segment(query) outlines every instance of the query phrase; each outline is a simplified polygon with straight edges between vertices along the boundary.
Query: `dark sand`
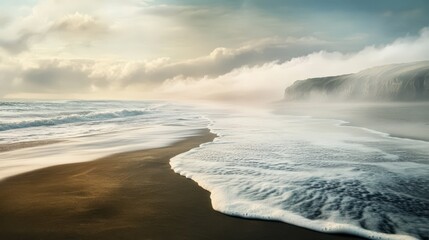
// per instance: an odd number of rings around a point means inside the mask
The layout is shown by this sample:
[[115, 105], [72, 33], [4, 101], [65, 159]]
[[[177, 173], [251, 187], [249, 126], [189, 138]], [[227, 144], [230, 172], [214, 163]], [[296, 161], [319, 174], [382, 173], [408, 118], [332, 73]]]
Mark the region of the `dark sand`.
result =
[[34, 171], [9, 178], [0, 182], [0, 239], [10, 240], [19, 239], [104, 239], [254, 239], [307, 239], [311, 240], [334, 239], [359, 239], [354, 237], [324, 234], [283, 223], [235, 218], [218, 213], [211, 208], [209, 193], [201, 188], [193, 181], [174, 173], [170, 168], [169, 158], [195, 147], [204, 142], [212, 141], [215, 136], [206, 130], [200, 136], [192, 137], [168, 147], [117, 154], [90, 162], [61, 165]]

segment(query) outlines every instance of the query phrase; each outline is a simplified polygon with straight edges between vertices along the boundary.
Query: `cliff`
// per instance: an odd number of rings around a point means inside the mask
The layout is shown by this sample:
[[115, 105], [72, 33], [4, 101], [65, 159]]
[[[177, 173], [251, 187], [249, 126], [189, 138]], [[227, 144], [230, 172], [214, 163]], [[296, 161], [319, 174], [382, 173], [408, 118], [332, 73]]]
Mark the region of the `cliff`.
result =
[[297, 81], [285, 90], [285, 100], [290, 101], [305, 101], [309, 100], [322, 101], [339, 101], [343, 100], [360, 101], [429, 101], [429, 61], [389, 65], [367, 69], [357, 73], [337, 76], [314, 78]]

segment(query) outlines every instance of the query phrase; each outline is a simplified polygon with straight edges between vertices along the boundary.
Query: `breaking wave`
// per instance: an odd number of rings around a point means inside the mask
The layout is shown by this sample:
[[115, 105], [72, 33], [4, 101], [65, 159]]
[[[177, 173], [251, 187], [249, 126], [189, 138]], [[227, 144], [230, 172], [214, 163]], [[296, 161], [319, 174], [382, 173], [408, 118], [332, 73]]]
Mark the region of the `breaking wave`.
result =
[[6, 123], [0, 123], [0, 131], [3, 131], [15, 129], [36, 127], [45, 126], [51, 126], [64, 124], [85, 122], [96, 121], [104, 121], [112, 119], [132, 117], [141, 115], [149, 113], [148, 111], [134, 110], [119, 110], [121, 111], [105, 112], [92, 112], [68, 113], [64, 113], [63, 112], [64, 116], [60, 116], [49, 118], [38, 119], [32, 120], [28, 120]]

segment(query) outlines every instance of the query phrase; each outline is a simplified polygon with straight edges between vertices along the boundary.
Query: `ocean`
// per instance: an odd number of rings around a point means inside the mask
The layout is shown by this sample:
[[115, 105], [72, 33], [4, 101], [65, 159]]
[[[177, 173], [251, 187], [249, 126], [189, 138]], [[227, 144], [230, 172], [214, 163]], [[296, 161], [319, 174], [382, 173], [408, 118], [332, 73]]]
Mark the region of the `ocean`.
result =
[[0, 179], [24, 172], [49, 166], [80, 161], [88, 161], [114, 153], [165, 146], [184, 138], [198, 134], [200, 129], [208, 128], [218, 136], [215, 140], [171, 159], [171, 167], [175, 172], [193, 180], [211, 193], [212, 206], [217, 211], [236, 216], [281, 221], [323, 232], [347, 233], [373, 239], [429, 239], [429, 142], [404, 138], [392, 137], [388, 134], [368, 128], [348, 125], [341, 119], [327, 119], [305, 116], [279, 114], [267, 109], [246, 109], [180, 104], [158, 101], [125, 102], [119, 101], [50, 101], [40, 102], [9, 101], [0, 103], [0, 144], [46, 140], [62, 140], [58, 143], [0, 153]]

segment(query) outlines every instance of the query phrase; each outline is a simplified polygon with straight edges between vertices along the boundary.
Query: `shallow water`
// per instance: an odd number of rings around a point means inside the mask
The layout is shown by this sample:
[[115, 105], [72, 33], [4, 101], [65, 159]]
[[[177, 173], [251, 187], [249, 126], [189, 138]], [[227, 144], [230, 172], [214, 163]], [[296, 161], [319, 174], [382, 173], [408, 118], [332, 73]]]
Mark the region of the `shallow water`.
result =
[[347, 233], [373, 239], [429, 239], [429, 142], [390, 137], [386, 134], [364, 128], [345, 126], [343, 121], [318, 119], [309, 117], [283, 116], [268, 113], [250, 114], [230, 113], [221, 115], [217, 114], [207, 116], [212, 120], [211, 130], [221, 136], [214, 141], [173, 158], [171, 162], [172, 168], [178, 173], [194, 180], [211, 193], [213, 207], [219, 211], [236, 216], [278, 220], [320, 231]]
[[206, 128], [208, 121], [192, 111], [192, 107], [172, 105], [168, 103], [155, 101], [135, 102], [107, 101], [52, 101], [48, 102], [0, 102], [0, 144], [53, 139], [65, 140], [58, 143], [0, 153], [0, 180], [13, 175], [41, 168], [61, 164], [88, 161], [115, 153], [166, 146], [184, 138], [197, 134], [199, 129]]
[[54, 165], [91, 160], [114, 153], [169, 145], [178, 140], [197, 134], [198, 129], [209, 128], [220, 137], [211, 142], [171, 159], [172, 170], [192, 179], [210, 192], [213, 208], [224, 213], [245, 217], [278, 220], [320, 231], [349, 233], [373, 239], [429, 239], [429, 142], [391, 137], [387, 134], [367, 128], [345, 125], [345, 121], [298, 116], [273, 114], [268, 111], [188, 106], [156, 101], [136, 102], [102, 101], [52, 101], [48, 102], [0, 102], [0, 144], [49, 139], [66, 139], [60, 143], [0, 153], [0, 179], [27, 171]]

